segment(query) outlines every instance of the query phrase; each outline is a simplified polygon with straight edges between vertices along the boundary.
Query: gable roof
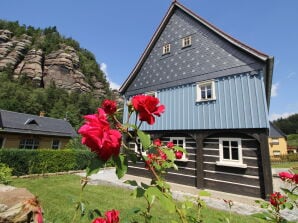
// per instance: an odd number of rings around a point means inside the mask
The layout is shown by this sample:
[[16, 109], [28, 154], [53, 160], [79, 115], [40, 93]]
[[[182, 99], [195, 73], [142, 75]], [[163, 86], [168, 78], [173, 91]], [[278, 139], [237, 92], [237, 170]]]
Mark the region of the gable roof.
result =
[[170, 19], [174, 13], [177, 8], [181, 10], [196, 21], [201, 24], [208, 29], [242, 51], [265, 63], [266, 64], [266, 68], [264, 76], [265, 85], [266, 89], [266, 95], [268, 107], [269, 109], [269, 106], [271, 91], [272, 76], [274, 59], [263, 53], [256, 50], [237, 40], [214, 26], [176, 1], [173, 1], [168, 10], [166, 14], [151, 39], [145, 50], [137, 63], [128, 77], [123, 84], [119, 89], [120, 93], [124, 94], [140, 70], [146, 59], [149, 55], [157, 41], [167, 25]]
[[76, 137], [77, 135], [76, 131], [73, 128], [68, 121], [65, 120], [46, 117], [42, 117], [34, 115], [9, 111], [0, 109], [0, 132], [19, 133], [23, 134], [46, 135], [56, 136], [69, 137]]
[[269, 136], [269, 137], [274, 138], [286, 138], [286, 134], [284, 133], [277, 127], [271, 122], [270, 121]]

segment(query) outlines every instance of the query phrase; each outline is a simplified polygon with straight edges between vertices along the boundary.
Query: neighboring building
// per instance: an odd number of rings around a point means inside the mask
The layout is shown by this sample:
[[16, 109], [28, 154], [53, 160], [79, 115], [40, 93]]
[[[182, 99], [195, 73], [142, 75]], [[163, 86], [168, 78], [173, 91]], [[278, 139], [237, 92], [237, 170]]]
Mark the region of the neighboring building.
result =
[[287, 138], [285, 134], [278, 128], [272, 123], [270, 121], [269, 136], [268, 142], [269, 144], [269, 150], [270, 156], [274, 157], [278, 157], [281, 155], [287, 155]]
[[70, 124], [69, 122], [64, 120], [21, 113], [3, 110], [0, 109], [0, 148], [14, 148], [35, 149], [40, 148], [55, 149], [59, 149], [64, 147], [68, 142], [72, 138], [77, 136], [76, 132]]
[[[152, 139], [159, 138], [163, 141], [171, 141], [182, 146], [187, 150], [188, 154], [182, 161], [177, 161], [179, 171], [170, 171], [166, 178], [170, 181], [202, 188], [264, 198], [272, 191], [272, 180], [268, 144], [268, 130], [269, 126], [268, 113], [272, 78], [273, 58], [266, 55], [242, 43], [221, 31], [174, 0], [165, 16], [133, 70], [119, 90], [127, 100], [138, 94], [145, 94], [149, 93], [159, 98], [166, 108], [165, 112], [152, 127], [143, 122], [142, 129], [151, 135]], [[145, 175], [149, 172], [145, 168], [143, 163], [130, 163], [128, 173], [138, 175]], [[131, 142], [132, 147], [136, 146]]]

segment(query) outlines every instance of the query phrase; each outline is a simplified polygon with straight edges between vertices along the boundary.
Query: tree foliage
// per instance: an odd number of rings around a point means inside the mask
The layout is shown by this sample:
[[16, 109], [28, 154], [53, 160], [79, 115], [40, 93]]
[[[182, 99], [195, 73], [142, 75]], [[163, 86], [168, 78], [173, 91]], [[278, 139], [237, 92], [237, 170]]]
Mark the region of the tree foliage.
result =
[[[99, 106], [103, 98], [95, 98], [93, 93], [68, 92], [55, 86], [55, 83], [44, 89], [32, 85], [32, 81], [24, 76], [15, 81], [12, 79], [14, 67], [9, 66], [2, 69], [0, 73], [0, 109], [32, 114], [38, 115], [42, 110], [48, 116], [56, 118], [64, 118], [70, 121], [73, 126], [77, 128], [81, 125], [83, 115], [94, 113]], [[93, 87], [95, 82], [101, 82], [103, 91], [107, 93], [101, 97], [108, 98], [112, 98], [112, 93], [109, 84], [104, 74], [96, 60], [94, 55], [89, 51], [80, 47], [80, 45], [76, 40], [62, 36], [58, 31], [56, 26], [52, 26], [42, 29], [24, 25], [20, 25], [18, 21], [12, 22], [0, 20], [0, 30], [8, 30], [12, 33], [11, 35], [18, 38], [24, 35], [30, 36], [32, 43], [27, 50], [34, 49], [42, 49], [44, 57], [52, 52], [60, 49], [63, 44], [74, 48], [79, 57], [79, 65], [78, 69], [84, 74], [88, 83]]]
[[294, 114], [286, 118], [280, 118], [274, 121], [273, 120], [273, 125], [274, 124], [283, 131], [286, 135], [298, 133], [298, 114]]

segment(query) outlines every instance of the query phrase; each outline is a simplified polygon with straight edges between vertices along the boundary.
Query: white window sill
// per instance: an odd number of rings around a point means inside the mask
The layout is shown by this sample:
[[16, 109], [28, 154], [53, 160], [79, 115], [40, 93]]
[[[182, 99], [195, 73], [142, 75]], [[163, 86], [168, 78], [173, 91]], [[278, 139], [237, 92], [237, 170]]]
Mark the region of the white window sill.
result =
[[175, 159], [175, 161], [180, 162], [188, 162], [188, 159], [187, 158], [183, 158], [181, 159]]
[[217, 161], [216, 164], [216, 165], [221, 166], [235, 167], [242, 168], [247, 168], [247, 164], [238, 163], [230, 162], [221, 161]]
[[215, 98], [209, 98], [211, 99], [206, 99], [196, 100], [196, 103], [205, 102], [214, 101], [217, 99]]

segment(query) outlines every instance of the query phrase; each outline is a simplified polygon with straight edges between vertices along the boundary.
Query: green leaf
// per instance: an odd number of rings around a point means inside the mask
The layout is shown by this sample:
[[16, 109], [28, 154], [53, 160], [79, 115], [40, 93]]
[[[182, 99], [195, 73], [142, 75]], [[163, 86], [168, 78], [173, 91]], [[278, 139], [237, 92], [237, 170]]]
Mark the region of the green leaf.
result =
[[134, 180], [126, 180], [128, 181], [123, 182], [132, 186], [138, 186], [138, 183]]
[[119, 154], [121, 155], [115, 157], [114, 155], [113, 158], [114, 163], [115, 161], [116, 169], [116, 174], [118, 178], [119, 179], [123, 177], [127, 172], [128, 166], [128, 160], [126, 155], [123, 154]]
[[156, 187], [151, 187], [146, 190], [145, 195], [146, 196], [151, 199], [154, 200], [155, 197], [157, 197], [163, 207], [164, 207], [171, 213], [175, 212], [175, 204], [172, 198], [173, 197], [169, 197], [164, 194]]
[[147, 134], [140, 130], [139, 131], [138, 129], [137, 134], [144, 149], [146, 150], [150, 147], [151, 143], [150, 136], [151, 135]]
[[144, 196], [145, 190], [143, 188], [139, 187], [138, 187], [133, 191], [132, 196], [135, 198], [139, 198]]
[[87, 177], [92, 175], [93, 174], [97, 173], [102, 167], [103, 169], [105, 165], [105, 161], [100, 160], [98, 157], [94, 157], [91, 161], [91, 162], [86, 169], [86, 175]]

